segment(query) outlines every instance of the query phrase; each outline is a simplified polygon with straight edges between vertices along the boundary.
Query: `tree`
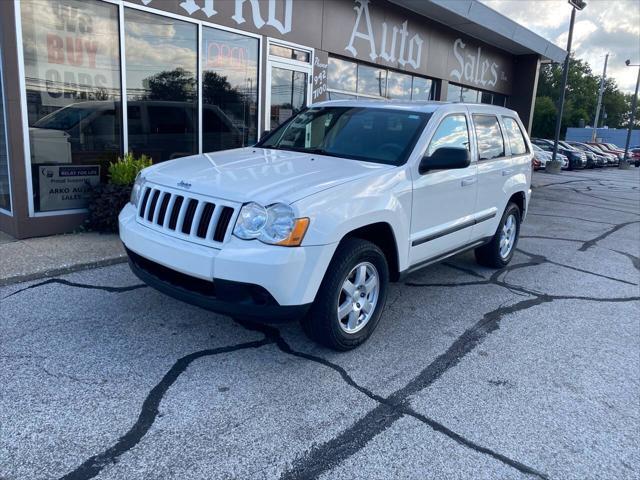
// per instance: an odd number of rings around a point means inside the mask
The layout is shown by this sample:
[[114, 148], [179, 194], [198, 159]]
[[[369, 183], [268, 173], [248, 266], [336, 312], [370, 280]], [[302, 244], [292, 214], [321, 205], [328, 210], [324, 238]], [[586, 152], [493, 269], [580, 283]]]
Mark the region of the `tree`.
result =
[[555, 131], [555, 126], [557, 114], [557, 110], [554, 102], [549, 96], [545, 96], [541, 97], [537, 97], [535, 107], [533, 119], [532, 137], [549, 138], [553, 138]]
[[[601, 76], [594, 75], [589, 65], [585, 62], [572, 56], [569, 63], [568, 84], [561, 127], [561, 137], [565, 134], [567, 127], [577, 127], [581, 125], [593, 125]], [[555, 121], [557, 113], [557, 102], [560, 96], [560, 89], [562, 78], [562, 64], [549, 64], [543, 66], [540, 72], [532, 130], [535, 136], [540, 136], [546, 138], [553, 138], [555, 131]], [[608, 77], [605, 82], [602, 111], [608, 118], [601, 114], [599, 126], [607, 125], [612, 128], [626, 128], [629, 116], [632, 96], [620, 92], [614, 79]], [[550, 121], [554, 125], [549, 129]]]
[[196, 80], [193, 74], [179, 67], [169, 71], [163, 71], [148, 78], [143, 81], [147, 91], [146, 100], [194, 101], [196, 94]]

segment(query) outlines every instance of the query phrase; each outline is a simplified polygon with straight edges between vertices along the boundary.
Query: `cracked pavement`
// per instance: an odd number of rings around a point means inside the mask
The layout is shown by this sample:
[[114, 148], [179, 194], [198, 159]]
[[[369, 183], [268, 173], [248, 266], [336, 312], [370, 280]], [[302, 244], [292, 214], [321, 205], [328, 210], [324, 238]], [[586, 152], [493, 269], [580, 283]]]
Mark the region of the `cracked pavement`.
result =
[[516, 255], [508, 268], [496, 272], [476, 265], [470, 252], [410, 275], [403, 284], [392, 284], [385, 314], [371, 340], [353, 352], [331, 352], [308, 341], [296, 323], [270, 326], [239, 322], [178, 302], [140, 284], [124, 264], [0, 288], [0, 479], [390, 479], [499, 479], [544, 478], [564, 479], [639, 478], [640, 469], [640, 170], [604, 170], [535, 175], [533, 197]]

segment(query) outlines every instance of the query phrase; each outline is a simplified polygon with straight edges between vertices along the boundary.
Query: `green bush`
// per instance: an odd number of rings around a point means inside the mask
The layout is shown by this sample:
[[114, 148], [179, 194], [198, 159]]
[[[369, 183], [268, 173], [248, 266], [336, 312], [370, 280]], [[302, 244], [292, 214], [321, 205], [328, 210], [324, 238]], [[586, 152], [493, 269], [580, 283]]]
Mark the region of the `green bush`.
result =
[[152, 159], [143, 154], [137, 160], [132, 153], [128, 151], [123, 158], [120, 158], [115, 162], [110, 163], [108, 171], [109, 173], [109, 183], [117, 185], [129, 186], [133, 185], [135, 179], [138, 173], [143, 169], [152, 165]]
[[145, 155], [135, 158], [133, 154], [129, 152], [125, 156], [110, 164], [108, 170], [110, 181], [106, 184], [100, 184], [93, 188], [92, 194], [88, 208], [88, 215], [85, 225], [87, 229], [107, 233], [114, 233], [118, 231], [118, 214], [129, 200], [132, 186], [139, 171], [151, 165], [151, 159]]

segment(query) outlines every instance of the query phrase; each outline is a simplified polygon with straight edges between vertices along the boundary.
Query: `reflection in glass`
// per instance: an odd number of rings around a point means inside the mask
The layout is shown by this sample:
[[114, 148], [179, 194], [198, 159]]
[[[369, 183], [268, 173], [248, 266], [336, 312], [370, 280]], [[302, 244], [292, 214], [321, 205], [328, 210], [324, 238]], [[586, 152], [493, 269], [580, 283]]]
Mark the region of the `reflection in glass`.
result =
[[461, 86], [449, 83], [447, 91], [447, 98], [446, 100], [450, 102], [460, 102], [462, 97], [462, 88]]
[[357, 71], [357, 93], [384, 97], [386, 94], [386, 77], [387, 71], [383, 69], [359, 64]]
[[357, 69], [357, 65], [356, 63], [332, 57], [330, 57], [328, 67], [328, 88], [333, 89], [342, 90], [348, 92], [356, 92]]
[[466, 87], [462, 87], [461, 101], [463, 102], [470, 103], [477, 103], [478, 101], [478, 97], [479, 91], [477, 90]]
[[512, 118], [507, 117], [503, 117], [503, 121], [505, 128], [511, 151], [511, 155], [521, 155], [527, 153], [527, 147], [524, 138], [524, 136], [517, 122]]
[[312, 107], [301, 113], [278, 132], [265, 140], [260, 146], [276, 149], [311, 152], [335, 157], [362, 160], [386, 164], [399, 165], [405, 162], [431, 114], [399, 110], [349, 107], [329, 107]]
[[480, 94], [481, 96], [480, 103], [487, 104], [492, 104], [493, 96], [493, 94], [488, 92], [481, 92]]
[[272, 67], [271, 90], [271, 99], [270, 128], [273, 129], [297, 113], [306, 106], [307, 90], [307, 74], [300, 72], [276, 67]]
[[357, 99], [357, 96], [353, 94], [347, 94], [339, 92], [329, 91], [328, 94], [328, 99], [331, 100], [353, 100]]
[[207, 152], [247, 146], [257, 142], [258, 116], [258, 39], [211, 28], [203, 27], [202, 62], [203, 81], [202, 94], [203, 151]]
[[127, 70], [127, 91], [128, 113], [128, 123], [137, 125], [133, 129], [129, 128], [129, 149], [139, 154], [147, 154], [158, 162], [197, 153], [197, 83], [196, 79], [197, 63], [197, 25], [149, 13], [125, 8], [125, 39]]
[[474, 115], [473, 118], [477, 140], [480, 160], [486, 160], [504, 156], [505, 154], [504, 141], [497, 117], [490, 115]]
[[6, 123], [4, 107], [4, 94], [2, 70], [2, 54], [1, 43], [0, 46], [0, 209], [11, 211], [9, 172], [8, 167], [8, 150], [6, 134]]
[[388, 71], [387, 97], [391, 99], [410, 100], [412, 92], [412, 76], [392, 71]]
[[412, 101], [425, 101], [432, 100], [434, 97], [433, 84], [434, 86], [433, 80], [420, 77], [413, 77], [412, 94]]
[[21, 6], [26, 90], [35, 211], [63, 210], [86, 207], [91, 186], [106, 178], [108, 163], [117, 157], [121, 150], [121, 100], [118, 22], [118, 7], [112, 4], [91, 0], [22, 0]]
[[280, 57], [299, 61], [309, 63], [310, 53], [307, 51], [295, 49], [279, 45], [272, 44], [269, 48], [269, 54]]
[[464, 115], [452, 115], [443, 119], [435, 132], [427, 150], [426, 156], [431, 156], [437, 149], [445, 147], [452, 148], [464, 148], [469, 149], [469, 136], [466, 118]]

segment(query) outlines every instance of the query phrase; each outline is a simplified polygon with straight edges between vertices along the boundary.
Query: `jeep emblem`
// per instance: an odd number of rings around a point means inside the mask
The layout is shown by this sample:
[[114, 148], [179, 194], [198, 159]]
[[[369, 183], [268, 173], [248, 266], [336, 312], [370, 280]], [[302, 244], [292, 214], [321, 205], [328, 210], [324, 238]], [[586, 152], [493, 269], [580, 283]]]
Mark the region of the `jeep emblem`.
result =
[[185, 181], [181, 181], [179, 182], [178, 182], [177, 186], [180, 187], [187, 189], [188, 189], [191, 187], [191, 183]]

